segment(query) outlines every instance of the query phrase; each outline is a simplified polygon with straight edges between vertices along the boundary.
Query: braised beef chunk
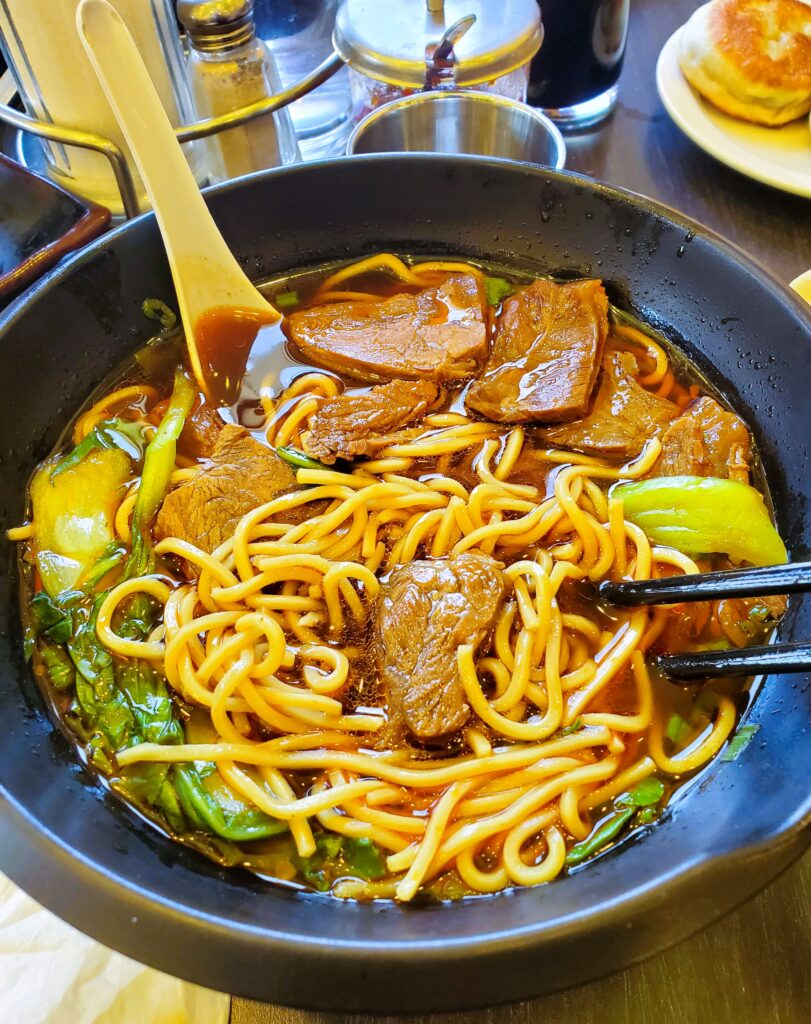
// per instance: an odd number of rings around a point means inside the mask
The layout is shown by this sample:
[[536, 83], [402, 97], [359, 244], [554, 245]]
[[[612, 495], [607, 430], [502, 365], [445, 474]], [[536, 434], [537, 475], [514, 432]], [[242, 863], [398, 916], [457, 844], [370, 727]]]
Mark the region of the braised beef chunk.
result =
[[[217, 412], [207, 405], [200, 405], [187, 416], [178, 441], [178, 449], [184, 455], [196, 459], [207, 458], [212, 454], [219, 435], [225, 424]], [[150, 413], [154, 423], [164, 414], [169, 404], [168, 397], [151, 408]]]
[[508, 423], [532, 421], [548, 423], [568, 422], [586, 415], [600, 368], [603, 349], [608, 330], [608, 301], [600, 280], [591, 280], [559, 285], [547, 280], [538, 280], [505, 300], [498, 318], [492, 350], [483, 374], [470, 387], [466, 400], [469, 407], [489, 419]]
[[486, 299], [481, 281], [469, 273], [449, 276], [444, 283], [415, 294], [402, 293], [381, 301], [350, 301], [320, 305], [292, 313], [285, 323], [288, 336], [307, 361], [370, 382], [394, 378], [425, 379], [439, 381], [458, 379], [474, 374], [485, 358], [487, 349], [487, 332], [485, 316]]
[[442, 386], [430, 381], [404, 381], [399, 380], [374, 387], [364, 394], [344, 394], [325, 400], [309, 421], [310, 432], [305, 444], [308, 453], [326, 463], [332, 463], [337, 458], [351, 459], [374, 452], [376, 440], [414, 422], [439, 402], [444, 394]]
[[549, 444], [593, 454], [629, 458], [637, 456], [651, 437], [658, 436], [679, 413], [678, 407], [668, 400], [646, 391], [635, 379], [637, 368], [636, 360], [628, 353], [614, 351], [604, 356], [602, 373], [592, 408], [586, 417], [573, 423], [542, 429], [538, 433]]
[[244, 428], [228, 424], [223, 427], [211, 455], [201, 472], [169, 493], [163, 503], [156, 522], [156, 532], [159, 537], [178, 537], [210, 553], [231, 536], [240, 518], [253, 509], [296, 487], [295, 477], [291, 468], [270, 450], [252, 438]]
[[694, 400], [662, 435], [662, 451], [651, 472], [655, 476], [693, 475], [735, 479], [744, 483], [748, 481], [751, 452], [751, 439], [748, 429], [739, 417], [723, 408], [712, 398], [706, 396]]
[[186, 420], [179, 439], [179, 446], [183, 453], [194, 458], [207, 458], [212, 455], [220, 435], [224, 427], [224, 423], [220, 416], [207, 405], [202, 405], [191, 414]]
[[467, 552], [455, 557], [414, 561], [396, 570], [382, 589], [377, 608], [374, 642], [380, 682], [389, 707], [390, 721], [407, 729], [422, 741], [438, 739], [464, 726], [470, 713], [457, 667], [457, 648], [464, 643], [479, 646], [494, 626], [505, 593], [505, 580], [498, 562], [483, 553]]

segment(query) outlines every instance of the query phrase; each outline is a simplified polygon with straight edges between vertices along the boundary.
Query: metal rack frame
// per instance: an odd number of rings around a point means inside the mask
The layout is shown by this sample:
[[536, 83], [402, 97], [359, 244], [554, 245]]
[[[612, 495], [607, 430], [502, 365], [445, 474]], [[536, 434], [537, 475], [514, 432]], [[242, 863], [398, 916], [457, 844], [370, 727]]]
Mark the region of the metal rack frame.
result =
[[[18, 130], [50, 141], [95, 151], [104, 156], [110, 164], [121, 197], [125, 218], [130, 219], [141, 214], [132, 175], [126, 158], [120, 147], [110, 139], [94, 133], [37, 120], [0, 102], [0, 121]], [[328, 80], [344, 66], [344, 60], [334, 52], [310, 73], [288, 88], [268, 98], [219, 116], [199, 121], [174, 129], [178, 140], [183, 143], [205, 138], [231, 128], [237, 127], [281, 109], [310, 92]]]

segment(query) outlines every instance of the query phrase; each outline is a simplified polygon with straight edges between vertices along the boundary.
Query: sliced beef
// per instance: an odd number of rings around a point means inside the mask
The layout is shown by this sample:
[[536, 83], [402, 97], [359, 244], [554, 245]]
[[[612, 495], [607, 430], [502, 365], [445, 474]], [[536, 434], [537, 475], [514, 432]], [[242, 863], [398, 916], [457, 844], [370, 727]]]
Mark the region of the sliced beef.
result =
[[414, 561], [396, 570], [382, 589], [377, 606], [374, 641], [379, 677], [389, 708], [390, 722], [403, 726], [419, 739], [429, 741], [438, 739], [462, 727], [470, 714], [457, 666], [457, 650], [460, 645], [470, 643], [477, 649], [494, 626], [505, 592], [505, 578], [498, 562], [483, 553], [469, 552], [455, 557]]
[[472, 409], [491, 420], [510, 423], [532, 421], [547, 423], [569, 422], [586, 415], [598, 376], [608, 327], [608, 300], [600, 281], [592, 280], [559, 285], [547, 280], [538, 280], [504, 301], [497, 323], [492, 350], [483, 374], [470, 386], [465, 403]]
[[650, 393], [637, 383], [634, 375], [637, 371], [636, 359], [628, 353], [614, 351], [604, 357], [602, 374], [591, 410], [586, 417], [576, 422], [539, 430], [539, 435], [551, 445], [609, 457], [631, 458], [639, 454], [647, 440], [660, 434], [679, 413], [678, 407], [668, 400]]
[[206, 405], [202, 405], [191, 414], [186, 420], [179, 439], [179, 447], [183, 453], [195, 458], [207, 458], [212, 455], [225, 424], [217, 412]]
[[705, 396], [694, 400], [662, 435], [662, 451], [650, 474], [656, 476], [688, 475], [727, 478], [747, 483], [751, 458], [751, 439], [748, 429], [738, 416], [724, 409], [712, 398]]
[[292, 469], [269, 449], [253, 439], [244, 428], [228, 424], [223, 427], [209, 459], [201, 472], [169, 493], [163, 503], [156, 522], [156, 534], [161, 537], [178, 537], [210, 553], [231, 536], [240, 518], [253, 509], [295, 489], [297, 484]]
[[[215, 410], [204, 404], [198, 406], [187, 416], [178, 441], [178, 447], [182, 454], [192, 458], [200, 459], [209, 457], [213, 451], [220, 433], [225, 425], [223, 420]], [[150, 411], [152, 422], [159, 423], [169, 404], [168, 398], [156, 404]]]
[[308, 362], [370, 382], [394, 378], [425, 379], [437, 381], [451, 380], [473, 375], [481, 365], [487, 353], [486, 299], [482, 282], [472, 275], [458, 274], [448, 277], [443, 284], [412, 294], [402, 293], [381, 301], [354, 301], [326, 304], [292, 313], [286, 321], [286, 330], [290, 339]]
[[368, 454], [375, 449], [375, 440], [417, 420], [439, 401], [444, 394], [442, 387], [431, 381], [407, 381], [397, 380], [371, 388], [366, 394], [342, 395], [326, 400], [309, 420], [310, 432], [306, 445], [308, 453], [324, 462], [331, 463], [338, 457], [349, 459]]

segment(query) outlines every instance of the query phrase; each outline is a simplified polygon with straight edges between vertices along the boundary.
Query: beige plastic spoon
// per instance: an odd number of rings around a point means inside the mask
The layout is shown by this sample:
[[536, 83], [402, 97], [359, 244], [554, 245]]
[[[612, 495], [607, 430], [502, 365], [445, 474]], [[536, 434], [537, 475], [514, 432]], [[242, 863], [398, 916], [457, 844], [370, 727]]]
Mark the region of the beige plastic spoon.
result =
[[157, 217], [172, 272], [193, 371], [206, 396], [215, 403], [230, 404], [236, 400], [250, 351], [261, 327], [281, 321], [281, 314], [259, 293], [241, 269], [212, 219], [131, 35], [119, 14], [106, 0], [80, 0], [76, 18], [77, 29], [128, 144]]

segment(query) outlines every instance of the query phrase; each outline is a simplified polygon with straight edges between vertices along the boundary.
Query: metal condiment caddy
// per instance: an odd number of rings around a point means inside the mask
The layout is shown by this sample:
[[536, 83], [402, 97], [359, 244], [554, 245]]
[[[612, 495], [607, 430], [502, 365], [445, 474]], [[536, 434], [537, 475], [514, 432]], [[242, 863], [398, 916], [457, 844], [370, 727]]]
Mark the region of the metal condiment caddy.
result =
[[[499, 6], [487, 0], [344, 0], [339, 10], [333, 40], [336, 49], [312, 71], [287, 89], [230, 112], [176, 127], [178, 141], [185, 143], [208, 137], [278, 111], [324, 83], [348, 63], [349, 67], [355, 120], [385, 101], [411, 92], [468, 88], [525, 99], [529, 62], [542, 43], [543, 29], [535, 0], [502, 0]], [[125, 154], [117, 143], [102, 135], [37, 119], [0, 102], [0, 121], [19, 131], [59, 144], [91, 150], [105, 157], [111, 168], [127, 220], [141, 213], [136, 186]], [[4, 75], [0, 80], [0, 100], [8, 96]]]
[[[126, 220], [141, 213], [131, 172], [122, 150], [112, 140], [97, 134], [38, 120], [16, 110], [7, 104], [0, 103], [0, 121], [20, 131], [53, 142], [93, 150], [108, 159], [119, 190]], [[180, 142], [188, 142], [208, 137], [226, 129], [239, 126], [283, 108], [316, 88], [339, 71], [344, 65], [342, 58], [335, 51], [310, 73], [288, 88], [265, 100], [222, 115], [194, 122], [176, 129], [176, 135]]]

